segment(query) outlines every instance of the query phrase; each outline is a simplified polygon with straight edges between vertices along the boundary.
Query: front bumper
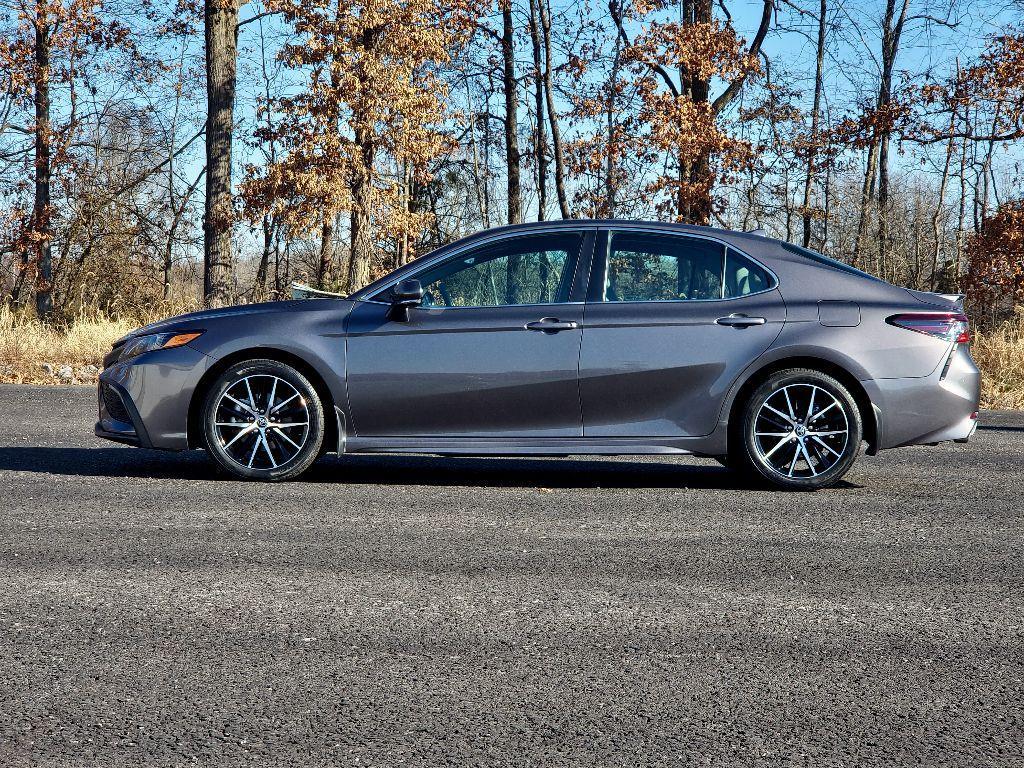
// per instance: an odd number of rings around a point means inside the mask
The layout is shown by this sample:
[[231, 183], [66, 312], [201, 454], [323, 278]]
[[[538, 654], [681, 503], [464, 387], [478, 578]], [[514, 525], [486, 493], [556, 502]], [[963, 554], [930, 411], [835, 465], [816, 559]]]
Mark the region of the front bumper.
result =
[[155, 351], [111, 365], [100, 374], [98, 388], [98, 420], [93, 431], [99, 437], [140, 447], [170, 450], [184, 450], [188, 448], [188, 415], [192, 396], [212, 361], [208, 356], [187, 346]]
[[945, 360], [931, 375], [925, 377], [871, 380], [862, 382], [873, 405], [878, 432], [878, 448], [883, 449], [916, 444], [932, 444], [950, 441], [967, 442], [976, 430], [980, 396], [981, 375], [965, 345], [955, 345]]

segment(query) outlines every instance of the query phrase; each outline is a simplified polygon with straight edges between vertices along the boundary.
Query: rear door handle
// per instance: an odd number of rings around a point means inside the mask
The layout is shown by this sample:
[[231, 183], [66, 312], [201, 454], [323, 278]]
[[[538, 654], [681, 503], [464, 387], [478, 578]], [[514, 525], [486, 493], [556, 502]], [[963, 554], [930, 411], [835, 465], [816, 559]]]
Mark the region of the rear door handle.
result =
[[573, 321], [560, 321], [556, 318], [542, 318], [541, 320], [528, 323], [524, 326], [527, 330], [551, 333], [566, 330], [572, 330], [577, 328], [578, 324]]
[[765, 317], [753, 317], [742, 314], [731, 314], [731, 315], [717, 319], [716, 323], [723, 326], [744, 327], [759, 325], [763, 325], [767, 322]]

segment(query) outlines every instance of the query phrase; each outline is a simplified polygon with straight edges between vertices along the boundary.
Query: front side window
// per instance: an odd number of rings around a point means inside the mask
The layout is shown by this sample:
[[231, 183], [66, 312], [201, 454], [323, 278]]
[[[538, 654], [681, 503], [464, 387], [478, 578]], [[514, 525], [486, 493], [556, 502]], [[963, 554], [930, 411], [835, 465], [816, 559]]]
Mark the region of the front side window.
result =
[[703, 239], [641, 233], [618, 232], [612, 234], [605, 275], [604, 302], [640, 302], [721, 299], [724, 247], [718, 243]]
[[561, 303], [567, 301], [573, 273], [582, 242], [582, 233], [568, 233], [520, 238], [485, 246], [429, 269], [417, 276], [425, 290], [423, 307], [482, 307]]

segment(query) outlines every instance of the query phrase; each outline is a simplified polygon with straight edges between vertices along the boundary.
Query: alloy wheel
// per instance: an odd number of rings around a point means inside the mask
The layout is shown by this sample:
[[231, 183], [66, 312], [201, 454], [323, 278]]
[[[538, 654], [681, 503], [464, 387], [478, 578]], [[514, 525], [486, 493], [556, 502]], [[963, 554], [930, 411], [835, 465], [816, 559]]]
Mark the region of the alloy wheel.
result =
[[754, 447], [758, 458], [764, 467], [781, 478], [790, 479], [816, 478], [834, 468], [844, 458], [850, 439], [850, 425], [843, 403], [825, 388], [812, 383], [793, 383], [781, 387], [770, 394], [758, 409], [754, 422]]
[[215, 408], [215, 434], [225, 454], [235, 463], [250, 470], [272, 470], [287, 465], [301, 453], [310, 435], [310, 410], [305, 398], [297, 388], [285, 379], [271, 374], [253, 374], [241, 378], [223, 391]]

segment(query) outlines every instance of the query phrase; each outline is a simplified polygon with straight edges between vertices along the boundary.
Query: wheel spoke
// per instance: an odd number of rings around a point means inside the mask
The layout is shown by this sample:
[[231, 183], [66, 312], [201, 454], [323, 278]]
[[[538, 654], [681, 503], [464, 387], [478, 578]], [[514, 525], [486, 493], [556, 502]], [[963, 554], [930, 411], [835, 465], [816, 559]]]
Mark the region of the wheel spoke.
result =
[[778, 437], [788, 437], [792, 435], [792, 431], [787, 431], [785, 432], [755, 432], [755, 436]]
[[809, 404], [806, 413], [806, 424], [810, 424], [811, 417], [814, 412], [814, 406], [815, 396], [818, 388], [815, 386], [811, 386], [811, 394]]
[[775, 408], [766, 402], [763, 407], [769, 410], [786, 420], [786, 422], [791, 424], [794, 421], [789, 416]]
[[261, 443], [261, 441], [258, 436], [254, 443], [252, 451], [249, 458], [248, 464], [248, 468], [252, 468], [253, 463], [258, 449]]
[[278, 381], [277, 377], [274, 377], [272, 386], [269, 398], [267, 404], [267, 412], [270, 412], [276, 398], [276, 392]]
[[277, 435], [285, 440], [293, 446], [298, 450], [301, 449], [301, 445], [297, 443], [293, 440], [279, 428], [279, 425], [272, 425], [271, 428], [275, 430]]
[[793, 406], [790, 398], [789, 391], [789, 387], [784, 387], [782, 391], [786, 402], [790, 420], [794, 422], [797, 420]]
[[250, 384], [249, 376], [244, 379], [244, 380], [249, 399], [251, 405], [251, 409], [254, 413], [258, 410], [256, 404]]
[[788, 474], [789, 477], [793, 477], [793, 474], [796, 464], [800, 457], [800, 446], [801, 445], [797, 444], [794, 453], [793, 457], [789, 465]]
[[832, 454], [838, 458], [841, 457], [841, 453], [837, 452], [835, 449], [830, 446], [823, 440], [815, 434], [809, 436], [819, 445], [827, 450]]
[[229, 394], [225, 393], [224, 397], [243, 408], [246, 413], [251, 414], [255, 412], [250, 406], [243, 402], [235, 398]]
[[291, 423], [274, 423], [272, 426], [276, 428], [290, 428], [303, 426], [307, 426], [309, 422], [295, 422]]
[[812, 421], [818, 418], [829, 410], [834, 407], [838, 404], [835, 400], [827, 406], [823, 408], [811, 417], [809, 421]]
[[269, 411], [272, 413], [275, 413], [285, 406], [288, 403], [300, 396], [298, 392], [297, 392]]
[[273, 468], [277, 468], [278, 465], [276, 461], [270, 448], [269, 443], [266, 437], [266, 433], [262, 432], [260, 436], [261, 441], [269, 458]]
[[816, 470], [809, 454], [803, 441], [800, 441], [799, 445], [812, 476], [817, 476], [818, 472]]
[[788, 442], [788, 438], [783, 438], [778, 441], [775, 446], [764, 455], [764, 457], [767, 461], [776, 451]]
[[256, 429], [256, 425], [254, 424], [247, 425], [228, 442], [224, 445], [224, 449], [228, 448], [245, 435], [250, 433]]
[[815, 436], [819, 437], [840, 435], [844, 435], [849, 432], [846, 430], [835, 430], [831, 431], [807, 431], [807, 436], [815, 437]]

